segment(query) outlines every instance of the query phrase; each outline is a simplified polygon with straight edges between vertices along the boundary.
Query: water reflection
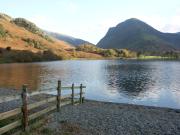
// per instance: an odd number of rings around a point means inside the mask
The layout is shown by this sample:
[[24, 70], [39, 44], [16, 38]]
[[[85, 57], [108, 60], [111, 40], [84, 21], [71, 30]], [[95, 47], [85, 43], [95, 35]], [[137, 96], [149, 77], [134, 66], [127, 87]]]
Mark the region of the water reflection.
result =
[[136, 96], [139, 96], [140, 93], [141, 95], [148, 90], [149, 90], [149, 87], [154, 85], [155, 83], [155, 82], [152, 77], [152, 72], [154, 72], [148, 65], [134, 64], [130, 64], [132, 65], [121, 63], [123, 64], [112, 65], [108, 65], [106, 68], [106, 69], [109, 73], [107, 79], [108, 77], [108, 80], [110, 87], [115, 88], [117, 89], [119, 93], [123, 93], [128, 96], [132, 98]]
[[43, 68], [39, 65], [29, 64], [1, 64], [0, 67], [0, 86], [10, 88], [20, 89], [22, 86], [22, 84], [28, 84], [31, 89], [36, 89], [38, 88], [41, 81], [40, 77], [42, 72], [46, 72], [41, 70]]
[[70, 61], [48, 62], [40, 63], [18, 64], [0, 64], [0, 87], [6, 87], [20, 89], [23, 84], [28, 84], [30, 89], [33, 90], [56, 89], [58, 79], [63, 80], [62, 85], [70, 85], [74, 82], [76, 85], [80, 85], [82, 83], [87, 86], [86, 93], [86, 97], [90, 99], [117, 102], [141, 104], [145, 105], [162, 106], [176, 108], [180, 108], [180, 102], [179, 98], [180, 92], [180, 62], [176, 61], [147, 61], [125, 60], [79, 60], [75, 61]]

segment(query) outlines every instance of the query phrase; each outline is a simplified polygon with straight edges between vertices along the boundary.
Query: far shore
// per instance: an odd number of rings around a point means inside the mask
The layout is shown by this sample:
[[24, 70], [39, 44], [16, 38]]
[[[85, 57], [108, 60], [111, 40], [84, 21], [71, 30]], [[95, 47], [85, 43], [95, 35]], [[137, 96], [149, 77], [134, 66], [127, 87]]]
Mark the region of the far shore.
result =
[[0, 64], [6, 64], [21, 63], [28, 63], [43, 62], [51, 62], [58, 61], [62, 61], [66, 60], [64, 61], [71, 60], [180, 60], [180, 59], [169, 57], [153, 56], [147, 56], [143, 57], [139, 57], [131, 58], [115, 57], [110, 57], [94, 58], [76, 58], [68, 59], [58, 60], [54, 60], [50, 61], [52, 60], [46, 61], [40, 61], [24, 62], [8, 62], [0, 61]]

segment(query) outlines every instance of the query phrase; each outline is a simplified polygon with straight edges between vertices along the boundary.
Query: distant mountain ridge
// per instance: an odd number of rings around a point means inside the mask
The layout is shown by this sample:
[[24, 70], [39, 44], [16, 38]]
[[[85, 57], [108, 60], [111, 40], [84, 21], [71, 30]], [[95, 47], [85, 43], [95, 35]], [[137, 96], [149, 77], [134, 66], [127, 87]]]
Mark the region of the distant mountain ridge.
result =
[[144, 22], [135, 18], [131, 18], [119, 24], [115, 27], [110, 28], [104, 38], [101, 39], [97, 44], [98, 47], [105, 48], [110, 48], [127, 49], [135, 51], [148, 52], [156, 52], [169, 51], [173, 51], [180, 50], [180, 34], [178, 33], [164, 33], [157, 30], [152, 27]]
[[48, 33], [46, 34], [55, 38], [66, 42], [74, 46], [78, 46], [84, 44], [92, 44], [93, 46], [93, 44], [89, 42], [78, 38], [74, 38], [74, 37], [62, 34], [53, 32], [45, 31], [45, 33]]

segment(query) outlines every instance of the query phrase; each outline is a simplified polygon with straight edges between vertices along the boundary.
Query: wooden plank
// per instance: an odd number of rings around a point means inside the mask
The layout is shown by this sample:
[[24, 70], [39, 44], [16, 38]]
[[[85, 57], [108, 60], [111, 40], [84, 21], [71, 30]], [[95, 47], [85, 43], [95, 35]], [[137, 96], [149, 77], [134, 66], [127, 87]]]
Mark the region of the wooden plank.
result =
[[24, 131], [26, 131], [28, 127], [28, 109], [27, 104], [28, 104], [27, 89], [27, 85], [23, 85], [22, 90], [22, 111], [23, 117], [22, 121], [23, 125], [22, 123]]
[[30, 93], [28, 93], [28, 97], [34, 96], [37, 95], [45, 93], [43, 94], [45, 94], [49, 92], [57, 92], [54, 90], [43, 90], [45, 91], [41, 90], [43, 91], [37, 91]]
[[72, 94], [67, 94], [62, 96], [61, 95], [61, 99], [71, 98]]
[[[61, 87], [63, 91], [64, 90], [72, 90], [72, 86], [67, 86], [69, 87]], [[74, 86], [74, 89], [80, 89], [80, 86]], [[86, 88], [86, 86], [82, 86], [82, 88]]]
[[[15, 95], [11, 96], [0, 96], [0, 103], [7, 102], [9, 101], [21, 99], [21, 96], [19, 95]], [[37, 91], [30, 93], [27, 94], [29, 97], [32, 96], [44, 93], [53, 92], [55, 92], [55, 90], [43, 90], [45, 91], [41, 90], [43, 91]], [[72, 87], [61, 87], [62, 90], [69, 90], [67, 89], [72, 90]], [[74, 89], [80, 89], [80, 86], [74, 86]], [[86, 86], [82, 86], [82, 88], [86, 88]]]
[[34, 103], [33, 103], [29, 105], [28, 106], [28, 110], [30, 110], [45, 104], [48, 103], [55, 101], [56, 101], [56, 97], [50, 97], [52, 98], [48, 98], [44, 100]]
[[60, 111], [61, 97], [61, 81], [59, 79], [58, 81], [57, 94], [57, 111], [59, 112]]
[[[28, 94], [29, 97], [32, 96], [41, 94], [51, 92], [57, 92], [54, 90], [42, 90], [40, 91], [36, 91]], [[72, 90], [72, 87], [68, 87], [70, 86], [66, 87], [61, 87], [62, 90]], [[80, 86], [74, 86], [74, 89], [80, 89]], [[86, 86], [82, 86], [82, 88], [86, 88]]]
[[33, 114], [29, 116], [29, 120], [32, 120], [41, 116], [42, 115], [47, 113], [51, 111], [56, 109], [56, 105], [49, 107], [40, 111]]
[[[14, 95], [12, 96], [0, 96], [0, 103], [6, 102], [14, 100], [18, 100], [22, 98], [21, 97], [20, 95]], [[28, 96], [32, 96], [44, 93], [49, 92], [53, 92], [51, 91], [38, 91], [36, 92], [35, 92], [27, 94]], [[67, 95], [67, 96], [71, 96], [71, 94]], [[64, 98], [67, 98], [66, 95]], [[62, 99], [64, 97], [60, 98]], [[56, 92], [55, 90], [54, 92]], [[71, 86], [71, 88], [72, 88], [72, 87]]]
[[13, 110], [11, 110], [6, 112], [0, 113], [0, 120], [2, 120], [10, 117], [18, 114], [21, 113], [21, 108], [17, 108]]
[[[71, 98], [72, 96], [72, 94], [68, 94], [61, 96], [61, 99]], [[79, 96], [81, 94], [79, 93], [75, 93], [74, 96]], [[86, 93], [84, 92], [82, 92], [82, 95]]]
[[11, 96], [0, 96], [0, 103], [7, 102], [9, 101], [21, 99], [21, 96], [19, 95], [15, 95]]
[[[38, 117], [39, 117], [44, 114], [56, 109], [56, 105], [55, 105], [53, 106], [52, 106], [42, 110], [43, 111], [40, 111], [29, 116], [29, 120], [32, 120]], [[64, 106], [72, 103], [70, 102], [72, 101], [65, 101], [67, 102], [62, 102], [64, 103], [60, 104], [60, 106]]]
[[80, 86], [80, 102], [79, 100], [80, 104], [82, 104], [82, 95], [83, 91], [82, 84]]
[[74, 105], [74, 82], [72, 85], [72, 95], [71, 102], [72, 100], [72, 105]]
[[64, 102], [60, 105], [61, 107], [67, 105], [71, 104], [71, 101], [67, 101], [65, 102]]
[[22, 122], [23, 121], [20, 120], [16, 121], [1, 128], [0, 129], [0, 135], [9, 131], [19, 126], [21, 126]]
[[74, 96], [79, 96], [81, 94], [79, 93], [75, 93]]

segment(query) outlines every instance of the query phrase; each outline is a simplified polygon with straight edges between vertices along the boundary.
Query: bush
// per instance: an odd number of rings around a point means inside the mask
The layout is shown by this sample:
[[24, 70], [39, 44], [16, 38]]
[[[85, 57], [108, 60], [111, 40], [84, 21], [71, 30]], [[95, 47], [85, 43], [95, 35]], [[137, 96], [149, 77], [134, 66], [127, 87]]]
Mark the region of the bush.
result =
[[102, 52], [103, 56], [108, 57], [117, 57], [117, 52], [115, 50], [111, 49], [107, 49]]
[[4, 63], [19, 62], [28, 62], [45, 61], [56, 60], [60, 60], [63, 58], [60, 56], [56, 55], [53, 51], [49, 50], [45, 51], [42, 53], [43, 52], [34, 53], [30, 51], [24, 50], [15, 50], [7, 51], [7, 49], [1, 49], [2, 53], [0, 53], [1, 54], [0, 57], [0, 64], [3, 60]]
[[6, 37], [8, 35], [8, 31], [4, 29], [2, 25], [0, 23], [0, 38]]
[[10, 22], [14, 23], [19, 26], [24, 28], [29, 31], [35, 34], [37, 34], [43, 38], [50, 42], [53, 42], [53, 40], [40, 29], [33, 23], [23, 18], [18, 18], [14, 19]]
[[54, 54], [52, 50], [47, 50], [43, 52], [43, 55], [44, 59], [49, 60], [55, 60], [62, 59], [62, 58], [57, 56], [57, 55]]
[[39, 41], [37, 41], [33, 39], [27, 38], [26, 38], [21, 39], [29, 44], [27, 45], [29, 45], [37, 49], [46, 49], [44, 45]]
[[7, 52], [8, 51], [11, 51], [11, 47], [7, 46], [9, 47], [6, 47]]
[[91, 53], [99, 54], [105, 57], [121, 57], [130, 58], [137, 57], [137, 54], [135, 52], [127, 50], [128, 49], [105, 49], [99, 48], [94, 45], [88, 45], [87, 44], [79, 46], [75, 49], [78, 51], [82, 51], [86, 52]]
[[100, 53], [101, 51], [102, 50], [94, 45], [84, 44], [79, 46], [75, 49], [78, 51], [82, 51], [92, 53]]

